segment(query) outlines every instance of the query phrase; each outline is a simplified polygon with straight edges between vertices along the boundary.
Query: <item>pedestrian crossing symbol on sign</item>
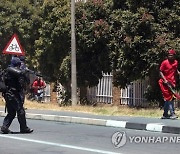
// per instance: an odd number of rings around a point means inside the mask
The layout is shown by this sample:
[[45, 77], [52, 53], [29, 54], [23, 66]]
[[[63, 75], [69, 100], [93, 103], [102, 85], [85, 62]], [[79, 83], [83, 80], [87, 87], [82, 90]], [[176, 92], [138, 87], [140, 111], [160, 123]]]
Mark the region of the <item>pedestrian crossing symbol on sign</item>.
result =
[[11, 39], [8, 43], [3, 51], [3, 54], [7, 54], [18, 55], [25, 55], [25, 53], [20, 43], [17, 35], [15, 34], [14, 34]]

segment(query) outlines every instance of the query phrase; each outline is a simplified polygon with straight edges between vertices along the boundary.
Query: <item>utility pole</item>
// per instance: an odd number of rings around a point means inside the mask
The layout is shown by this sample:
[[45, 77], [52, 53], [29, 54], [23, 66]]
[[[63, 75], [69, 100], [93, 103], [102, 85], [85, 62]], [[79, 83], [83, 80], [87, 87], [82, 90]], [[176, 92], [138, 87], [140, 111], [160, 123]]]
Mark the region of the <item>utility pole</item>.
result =
[[76, 46], [75, 31], [75, 0], [71, 0], [71, 94], [72, 106], [78, 105], [77, 104], [77, 84], [76, 69]]

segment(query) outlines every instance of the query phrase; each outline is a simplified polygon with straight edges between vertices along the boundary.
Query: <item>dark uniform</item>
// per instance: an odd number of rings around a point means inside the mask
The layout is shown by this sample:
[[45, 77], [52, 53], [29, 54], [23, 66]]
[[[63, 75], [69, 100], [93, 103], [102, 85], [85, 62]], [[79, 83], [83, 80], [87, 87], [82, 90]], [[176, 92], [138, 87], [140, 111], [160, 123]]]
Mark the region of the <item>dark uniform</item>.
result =
[[6, 102], [6, 106], [8, 114], [7, 115], [4, 119], [3, 124], [2, 128], [1, 126], [1, 131], [4, 133], [9, 133], [11, 132], [9, 129], [10, 126], [17, 113], [18, 123], [19, 121], [20, 127], [20, 132], [23, 133], [29, 133], [33, 132], [33, 129], [30, 129], [27, 125], [26, 121], [25, 112], [23, 105], [23, 101], [22, 98], [25, 97], [21, 95], [23, 94], [22, 91], [23, 91], [28, 80], [23, 72], [19, 69], [21, 62], [19, 58], [14, 58], [12, 62], [13, 65], [12, 65], [6, 69], [4, 77], [5, 83], [5, 84], [7, 88], [6, 92], [4, 93], [4, 97]]

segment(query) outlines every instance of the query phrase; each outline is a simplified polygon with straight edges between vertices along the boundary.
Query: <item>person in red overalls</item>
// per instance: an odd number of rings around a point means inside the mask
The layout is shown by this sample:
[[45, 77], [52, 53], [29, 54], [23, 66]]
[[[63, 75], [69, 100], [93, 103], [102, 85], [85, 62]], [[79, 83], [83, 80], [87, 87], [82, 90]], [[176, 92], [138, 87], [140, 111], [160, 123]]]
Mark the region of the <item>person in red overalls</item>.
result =
[[37, 79], [33, 82], [32, 87], [34, 91], [34, 95], [36, 99], [36, 100], [41, 102], [43, 97], [44, 89], [46, 87], [46, 83], [40, 78], [42, 77], [37, 77]]
[[[164, 111], [162, 119], [166, 119], [168, 118], [175, 119], [178, 117], [175, 115], [174, 106], [174, 97], [172, 93], [169, 89], [167, 85], [167, 84], [171, 84], [172, 87], [175, 87], [176, 85], [176, 75], [180, 75], [180, 72], [178, 70], [178, 62], [179, 61], [175, 60], [175, 54], [176, 54], [175, 50], [172, 49], [168, 51], [168, 58], [161, 63], [160, 68], [160, 74], [161, 78], [158, 82], [163, 95], [164, 101], [165, 101], [164, 106]], [[169, 116], [168, 111], [170, 111], [170, 115]]]

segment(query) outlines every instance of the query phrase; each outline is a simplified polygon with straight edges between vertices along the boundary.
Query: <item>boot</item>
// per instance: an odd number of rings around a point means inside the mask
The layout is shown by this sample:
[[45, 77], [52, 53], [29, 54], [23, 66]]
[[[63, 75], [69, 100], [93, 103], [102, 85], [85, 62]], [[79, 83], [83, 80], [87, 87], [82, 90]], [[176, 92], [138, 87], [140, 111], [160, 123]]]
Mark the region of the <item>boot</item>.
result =
[[34, 130], [30, 128], [27, 127], [27, 128], [20, 130], [20, 133], [32, 133]]
[[7, 128], [8, 127], [3, 126], [1, 128], [1, 132], [4, 134], [9, 134], [13, 132], [11, 131]]

